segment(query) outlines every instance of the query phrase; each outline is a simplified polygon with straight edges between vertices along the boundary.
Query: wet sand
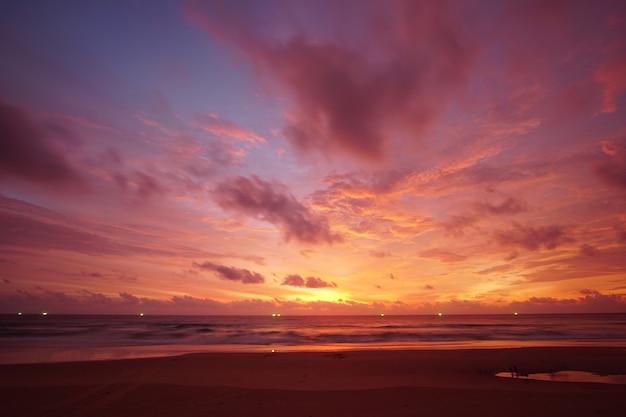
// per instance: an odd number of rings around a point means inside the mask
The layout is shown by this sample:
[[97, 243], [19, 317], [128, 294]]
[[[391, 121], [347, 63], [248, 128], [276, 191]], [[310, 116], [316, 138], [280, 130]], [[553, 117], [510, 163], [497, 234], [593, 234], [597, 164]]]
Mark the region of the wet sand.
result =
[[82, 362], [0, 365], [0, 406], [2, 416], [256, 416], [387, 416], [626, 416], [626, 385], [538, 381], [494, 377], [496, 373], [516, 367], [520, 373], [533, 373], [577, 370], [605, 374], [626, 374], [626, 348], [556, 347], [548, 348], [395, 351], [391, 350], [342, 352], [212, 353], [191, 354], [176, 357]]

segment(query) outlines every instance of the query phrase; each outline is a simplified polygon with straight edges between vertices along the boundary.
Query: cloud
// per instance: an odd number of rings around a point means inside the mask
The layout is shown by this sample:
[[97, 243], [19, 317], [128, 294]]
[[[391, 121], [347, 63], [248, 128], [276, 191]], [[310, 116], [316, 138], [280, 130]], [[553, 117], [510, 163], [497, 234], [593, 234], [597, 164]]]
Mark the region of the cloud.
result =
[[252, 272], [246, 269], [231, 267], [220, 265], [207, 261], [201, 264], [197, 263], [192, 264], [199, 269], [211, 271], [215, 272], [220, 279], [231, 281], [238, 281], [244, 284], [257, 284], [265, 282], [265, 278], [260, 274], [256, 272]]
[[470, 212], [459, 215], [453, 215], [448, 219], [440, 223], [443, 227], [446, 233], [454, 237], [461, 237], [465, 235], [465, 229], [471, 228], [478, 229], [480, 221], [486, 217], [497, 216], [513, 215], [527, 210], [527, 203], [522, 199], [510, 196], [500, 203], [494, 203], [486, 202], [474, 203]]
[[573, 242], [575, 240], [567, 234], [568, 228], [560, 225], [555, 225], [535, 227], [525, 226], [513, 223], [513, 228], [508, 230], [496, 231], [494, 234], [496, 241], [503, 246], [517, 246], [532, 251], [536, 251], [542, 248], [550, 250], [554, 249], [560, 245]]
[[453, 215], [447, 220], [441, 223], [446, 233], [452, 236], [457, 237], [462, 237], [465, 233], [465, 229], [469, 227], [476, 227], [476, 224], [479, 220], [479, 218], [472, 215]]
[[594, 313], [623, 312], [626, 305], [626, 296], [618, 294], [603, 294], [594, 290], [584, 289], [580, 291], [581, 297], [573, 298], [532, 297], [524, 301], [510, 303], [513, 310], [537, 314], [542, 313]]
[[370, 250], [369, 253], [370, 256], [376, 258], [384, 258], [392, 256], [393, 255], [389, 252], [383, 251]]
[[619, 141], [606, 141], [602, 143], [603, 160], [594, 166], [594, 172], [605, 184], [619, 188], [626, 189], [626, 140]]
[[501, 264], [503, 265], [498, 265], [478, 271], [477, 270], [476, 274], [488, 274], [496, 272], [504, 272], [512, 269], [512, 266], [508, 264]]
[[[339, 6], [325, 12], [342, 21], [342, 29], [348, 33], [341, 40], [297, 30], [293, 34], [283, 33], [279, 39], [272, 38], [267, 31], [254, 24], [252, 16], [243, 9], [231, 7], [224, 3], [186, 3], [185, 14], [192, 22], [202, 27], [215, 39], [234, 46], [255, 64], [258, 74], [272, 81], [292, 96], [293, 107], [288, 111], [284, 133], [295, 148], [303, 153], [319, 151], [329, 156], [338, 151], [368, 161], [384, 160], [391, 132], [407, 130], [418, 132], [426, 130], [448, 106], [452, 96], [464, 88], [476, 52], [443, 2], [392, 2], [364, 2], [358, 6], [364, 19], [355, 19]], [[356, 40], [363, 35], [366, 44]]]
[[579, 248], [581, 255], [588, 256], [595, 256], [598, 252], [598, 248], [594, 246], [587, 244], [582, 244]]
[[220, 137], [229, 137], [241, 141], [253, 143], [260, 143], [265, 142], [265, 139], [256, 134], [252, 131], [244, 128], [233, 122], [222, 118], [215, 114], [211, 113], [208, 114], [196, 115], [194, 119], [198, 126], [202, 129], [210, 133], [212, 133]]
[[119, 173], [114, 173], [114, 179], [117, 185], [124, 190], [133, 191], [139, 197], [143, 199], [147, 199], [155, 195], [162, 194], [166, 191], [164, 186], [152, 176], [140, 171], [136, 170], [131, 173], [126, 175]]
[[603, 86], [603, 100], [602, 113], [613, 113], [617, 111], [618, 107], [618, 98], [626, 92], [626, 58], [623, 57], [623, 41], [621, 45], [617, 44], [616, 47], [606, 49], [613, 49], [616, 57], [607, 57], [608, 59], [598, 67], [594, 74], [594, 79]]
[[287, 241], [293, 238], [301, 242], [314, 244], [323, 243], [331, 244], [344, 241], [339, 235], [331, 232], [327, 219], [315, 213], [298, 201], [289, 193], [285, 186], [277, 182], [267, 182], [255, 176], [248, 178], [237, 176], [224, 181], [216, 187], [213, 196], [220, 207], [227, 210], [231, 210], [272, 223], [281, 229]]
[[119, 292], [120, 299], [121, 297], [124, 301], [126, 303], [135, 305], [139, 303], [140, 301], [141, 300], [137, 297], [131, 294], [124, 292], [120, 293]]
[[433, 258], [438, 259], [443, 262], [459, 262], [468, 258], [462, 255], [447, 251], [437, 248], [429, 249], [418, 252], [418, 256], [426, 258]]
[[527, 203], [522, 199], [510, 196], [499, 204], [494, 204], [487, 202], [477, 204], [477, 208], [480, 210], [493, 215], [505, 215], [516, 214], [527, 210]]
[[94, 255], [115, 255], [124, 257], [140, 254], [146, 256], [181, 256], [185, 252], [190, 256], [196, 257], [200, 251], [192, 249], [188, 252], [189, 248], [179, 250], [175, 247], [163, 244], [157, 239], [131, 226], [126, 225], [106, 226], [80, 222], [63, 216], [51, 210], [19, 200], [6, 197], [0, 194], [0, 231], [0, 247], [21, 248], [28, 250], [59, 250]]
[[280, 285], [285, 285], [297, 287], [316, 288], [325, 288], [329, 287], [333, 288], [338, 286], [333, 282], [327, 282], [317, 277], [313, 277], [311, 276], [304, 278], [296, 274], [292, 274], [285, 277]]
[[58, 181], [78, 181], [80, 177], [76, 170], [66, 158], [60, 145], [60, 141], [75, 142], [68, 132], [59, 126], [52, 124], [44, 125], [36, 123], [27, 112], [0, 99], [0, 172], [15, 177], [33, 181], [53, 182]]

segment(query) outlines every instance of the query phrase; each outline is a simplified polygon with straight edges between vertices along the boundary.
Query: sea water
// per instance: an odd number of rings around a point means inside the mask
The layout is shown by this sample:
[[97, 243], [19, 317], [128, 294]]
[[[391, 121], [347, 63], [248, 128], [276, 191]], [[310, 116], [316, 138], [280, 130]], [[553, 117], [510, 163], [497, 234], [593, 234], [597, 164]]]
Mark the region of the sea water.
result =
[[438, 349], [584, 345], [605, 346], [626, 346], [626, 314], [509, 315], [355, 316], [292, 316], [282, 315], [252, 316], [154, 316], [49, 315], [0, 315], [0, 363], [44, 362], [160, 356], [209, 351], [246, 351], [250, 352], [277, 351], [334, 351], [358, 349]]

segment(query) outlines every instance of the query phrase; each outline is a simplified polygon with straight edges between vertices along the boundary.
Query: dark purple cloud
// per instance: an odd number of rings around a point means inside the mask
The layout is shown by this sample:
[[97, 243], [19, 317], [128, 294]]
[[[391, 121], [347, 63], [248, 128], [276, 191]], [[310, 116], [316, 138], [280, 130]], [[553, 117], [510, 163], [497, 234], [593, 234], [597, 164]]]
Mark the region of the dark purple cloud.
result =
[[255, 176], [248, 178], [238, 176], [233, 177], [218, 185], [213, 194], [216, 201], [223, 209], [231, 210], [272, 223], [281, 229], [287, 241], [293, 238], [301, 242], [314, 244], [323, 243], [331, 244], [335, 242], [341, 242], [342, 238], [337, 234], [331, 232], [328, 222], [324, 217], [315, 213], [298, 201], [291, 195], [285, 186], [277, 182], [267, 182]]
[[304, 278], [297, 274], [292, 274], [285, 277], [280, 285], [285, 285], [297, 287], [318, 288], [337, 287], [336, 283], [332, 282], [327, 282], [317, 277], [313, 277], [311, 276]]
[[256, 272], [252, 272], [246, 269], [231, 267], [220, 265], [207, 261], [206, 261], [201, 264], [194, 262], [194, 266], [201, 269], [215, 272], [218, 277], [224, 280], [233, 281], [238, 281], [244, 284], [257, 284], [265, 282], [265, 278], [260, 274]]
[[0, 173], [11, 176], [28, 180], [48, 182], [55, 181], [75, 181], [79, 179], [78, 174], [64, 155], [59, 144], [59, 137], [67, 142], [70, 134], [61, 127], [52, 124], [46, 125], [36, 123], [26, 111], [18, 107], [11, 105], [0, 99]]
[[513, 222], [513, 228], [507, 230], [497, 231], [494, 234], [496, 241], [503, 246], [517, 246], [532, 251], [536, 251], [543, 248], [549, 250], [554, 249], [560, 245], [573, 242], [573, 238], [567, 234], [568, 228], [560, 225], [540, 226], [539, 227], [523, 226]]

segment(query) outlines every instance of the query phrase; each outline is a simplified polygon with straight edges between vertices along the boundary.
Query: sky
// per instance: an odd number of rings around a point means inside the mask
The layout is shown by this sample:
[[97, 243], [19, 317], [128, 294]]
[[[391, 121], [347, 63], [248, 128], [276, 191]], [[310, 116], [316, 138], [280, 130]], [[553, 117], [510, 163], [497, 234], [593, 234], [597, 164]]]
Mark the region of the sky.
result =
[[114, 314], [432, 314], [626, 312], [626, 3], [622, 1], [381, 1], [373, 0], [315, 1], [282, 0], [238, 1], [32, 1], [2, 1], [0, 16], [0, 312]]

